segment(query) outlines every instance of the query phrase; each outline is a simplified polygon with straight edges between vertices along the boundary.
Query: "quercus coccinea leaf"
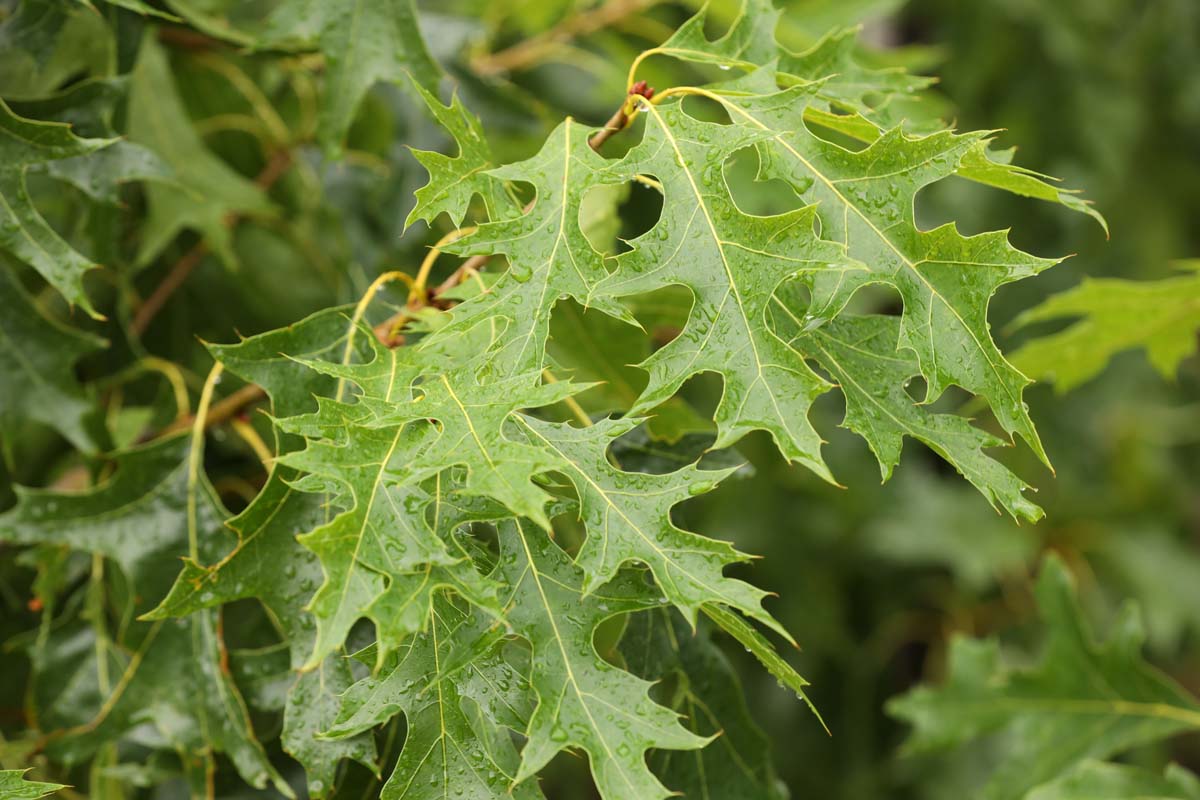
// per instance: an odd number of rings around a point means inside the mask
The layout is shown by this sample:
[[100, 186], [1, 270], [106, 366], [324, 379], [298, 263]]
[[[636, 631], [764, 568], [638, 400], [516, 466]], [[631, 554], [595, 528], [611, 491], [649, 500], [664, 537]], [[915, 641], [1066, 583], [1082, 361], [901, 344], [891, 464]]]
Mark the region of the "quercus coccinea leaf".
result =
[[987, 323], [987, 301], [1002, 284], [1035, 275], [1056, 262], [1027, 255], [1010, 246], [1004, 233], [963, 237], [952, 224], [921, 232], [914, 220], [914, 194], [928, 184], [953, 174], [959, 161], [985, 143], [987, 134], [938, 133], [916, 138], [898, 129], [889, 130], [864, 150], [853, 152], [818, 138], [804, 125], [803, 109], [812, 91], [808, 86], [765, 95], [715, 95], [730, 114], [763, 131], [779, 131], [760, 147], [763, 175], [783, 178], [801, 190], [804, 198], [817, 203], [823, 238], [846, 243], [849, 255], [866, 266], [865, 270], [813, 276], [813, 317], [835, 317], [858, 287], [880, 281], [896, 287], [904, 304], [899, 345], [915, 352], [927, 385], [927, 400], [937, 399], [949, 385], [959, 385], [985, 399], [1006, 431], [1018, 433], [1044, 458], [1044, 452], [1020, 394], [1029, 381], [1006, 361], [992, 339]]
[[[632, 63], [624, 134], [564, 119], [507, 165], [496, 160], [480, 121], [457, 96], [444, 106], [411, 0], [326, 5], [286, 0], [266, 11], [171, 0], [166, 5], [204, 32], [257, 50], [320, 51], [325, 91], [317, 108], [306, 76], [262, 70], [296, 101], [277, 118], [315, 119], [318, 144], [338, 153], [364, 95], [376, 81], [410, 81], [456, 153], [416, 152], [430, 176], [407, 220], [455, 224], [409, 281], [409, 299], [381, 342], [371, 298], [395, 270], [371, 285], [359, 305], [331, 308], [285, 328], [209, 349], [226, 370], [266, 392], [273, 449], [244, 418], [232, 426], [267, 467], [226, 486], [245, 500], [231, 519], [205, 475], [202, 419], [189, 437], [166, 435], [117, 455], [114, 472], [86, 493], [22, 490], [16, 507], [0, 516], [0, 539], [35, 546], [54, 626], [31, 647], [51, 757], [76, 764], [116, 742], [176, 752], [195, 795], [209, 791], [215, 753], [226, 755], [249, 784], [292, 791], [256, 740], [238, 683], [262, 712], [282, 712], [279, 743], [304, 768], [310, 797], [340, 796], [350, 759], [377, 773], [382, 798], [541, 798], [537, 774], [562, 751], [584, 754], [601, 798], [781, 797], [760, 731], [751, 723], [715, 634], [720, 629], [809, 707], [805, 681], [767, 636], [792, 637], [766, 608], [725, 531], [689, 531], [686, 505], [739, 471], [734, 443], [764, 431], [784, 458], [832, 481], [811, 411], [821, 394], [841, 390], [847, 427], [864, 437], [889, 478], [908, 436], [925, 443], [1011, 516], [1038, 519], [1024, 482], [986, 452], [1019, 436], [1045, 458], [1021, 394], [1028, 381], [994, 343], [986, 317], [992, 294], [1057, 262], [1019, 252], [1001, 232], [964, 237], [953, 225], [921, 230], [913, 206], [922, 188], [953, 175], [1094, 214], [1082, 200], [989, 150], [992, 134], [904, 124], [900, 112], [929, 81], [860, 63], [851, 31], [838, 30], [795, 54], [774, 39], [780, 13], [766, 0], [747, 0], [725, 33], [710, 40], [704, 11]], [[960, 644], [947, 688], [917, 691], [894, 707], [917, 724], [917, 743], [955, 745], [982, 731], [1017, 732], [1017, 747], [987, 791], [1012, 798], [1070, 768], [1196, 724], [1195, 702], [1139, 661], [1132, 629], [1106, 649], [1093, 646], [1075, 617], [1060, 567], [1050, 564], [1038, 590], [1054, 631], [1046, 665], [1023, 671], [1002, 668], [992, 647]], [[273, 214], [265, 193], [226, 162], [231, 143], [203, 141], [171, 74], [170, 35], [147, 28], [131, 64], [128, 143], [76, 137], [64, 126], [26, 120], [3, 108], [10, 158], [0, 174], [11, 216], [36, 227], [22, 178], [33, 167], [70, 183], [111, 212], [123, 180], [172, 179], [147, 189], [138, 260], [148, 263], [185, 229], [230, 261], [232, 217]], [[0, 379], [38, 384], [18, 401], [0, 399], [5, 429], [25, 418], [52, 423], [80, 448], [102, 442], [70, 369], [91, 344], [57, 330], [7, 274], [14, 311], [0, 325]], [[265, 612], [271, 637], [265, 648], [225, 650], [221, 606], [254, 600]], [[1, 243], [80, 304], [80, 259], [32, 256], [10, 224]], [[722, 78], [709, 85], [645, 88], [636, 71], [652, 54], [692, 63], [684, 72]], [[95, 553], [86, 614], [53, 602], [68, 582], [65, 549]], [[1149, 344], [1159, 366], [1177, 364], [1190, 320], [1183, 298], [1154, 296], [1146, 305], [1176, 303], [1180, 323]], [[1003, 432], [927, 406], [954, 385], [979, 398]], [[107, 132], [120, 89], [93, 83], [70, 90], [97, 106], [78, 118]], [[491, 269], [430, 290], [438, 253]], [[706, 372], [723, 384], [712, 413], [692, 409], [685, 385]], [[269, 93], [240, 71], [223, 75], [257, 115]], [[1032, 314], [1082, 313], [1109, 320], [1104, 299], [1093, 297]], [[317, 184], [312, 152], [294, 160], [297, 185]], [[1097, 356], [1146, 338], [1114, 329]], [[871, 284], [900, 299], [902, 312], [888, 315]], [[649, 194], [661, 195], [662, 214], [639, 220]], [[233, 114], [216, 122], [254, 130], [260, 121]], [[738, 172], [746, 155], [759, 161], [756, 183]], [[740, 188], [753, 185], [755, 207], [787, 211], [754, 215]], [[617, 154], [600, 149], [616, 134], [630, 140]], [[1086, 740], [1084, 721], [1112, 726]], [[905, 388], [923, 380], [923, 401]]]
[[59, 790], [68, 787], [58, 784], [27, 780], [24, 776], [28, 770], [0, 770], [0, 796], [6, 800], [34, 800], [55, 793]]
[[899, 321], [894, 317], [879, 315], [845, 316], [809, 331], [783, 300], [780, 304], [780, 329], [796, 332], [790, 344], [819, 363], [837, 384], [846, 399], [846, 414], [843, 424], [865, 438], [879, 460], [884, 479], [889, 478], [900, 457], [905, 436], [916, 437], [953, 465], [993, 503], [1016, 517], [1038, 520], [1042, 510], [1023, 496], [1029, 485], [984, 452], [984, 448], [1000, 446], [1005, 442], [958, 415], [933, 412], [913, 399], [906, 390], [907, 383], [920, 374], [919, 366], [909, 351], [899, 347]]
[[[109, 644], [118, 672], [99, 684], [98, 707], [61, 709], [57, 712], [79, 720], [59, 733], [47, 747], [56, 758], [71, 764], [90, 758], [104, 745], [149, 722], [159, 746], [178, 751], [191, 786], [203, 788], [216, 751], [226, 753], [246, 781], [261, 789], [270, 783], [286, 794], [292, 794], [256, 740], [247, 710], [229, 674], [222, 667], [222, 648], [217, 630], [217, 611], [208, 609], [181, 619], [138, 623], [125, 628], [119, 648]], [[168, 591], [179, 557], [201, 546], [212, 548], [219, 544], [221, 524], [226, 515], [209, 484], [198, 473], [190, 436], [175, 436], [120, 454], [112, 478], [92, 491], [78, 493], [20, 489], [18, 506], [0, 516], [0, 542], [63, 546], [92, 553], [116, 563], [135, 589], [130, 608], [121, 613], [132, 617], [153, 606]], [[94, 667], [109, 675], [109, 664]]]
[[704, 746], [707, 740], [686, 730], [673, 712], [654, 702], [648, 695], [650, 684], [606, 662], [595, 650], [593, 639], [596, 627], [609, 616], [657, 607], [659, 598], [640, 574], [624, 575], [588, 596], [582, 590], [583, 573], [546, 534], [528, 523], [517, 520], [500, 524], [500, 553], [496, 576], [508, 585], [513, 606], [507, 617], [516, 633], [529, 641], [533, 651], [531, 684], [538, 701], [525, 732], [528, 738], [516, 778], [518, 782], [532, 777], [559, 751], [575, 746], [586, 750], [597, 786], [603, 797], [665, 798], [671, 794], [646, 766], [645, 753], [649, 748], [692, 749]]
[[469, 329], [486, 320], [506, 326], [493, 345], [495, 351], [489, 371], [502, 375], [542, 368], [552, 308], [561, 298], [570, 298], [620, 318], [630, 318], [624, 308], [594, 291], [607, 274], [603, 256], [592, 247], [579, 224], [583, 201], [590, 189], [617, 181], [605, 171], [606, 162], [587, 143], [594, 130], [568, 119], [549, 135], [541, 151], [532, 159], [493, 170], [488, 174], [496, 179], [531, 183], [537, 195], [529, 212], [480, 226], [476, 232], [448, 246], [447, 250], [464, 255], [504, 254], [510, 266], [489, 292], [453, 310], [451, 323], [441, 330], [439, 339]]
[[694, 295], [694, 306], [680, 335], [641, 364], [649, 372], [649, 382], [631, 411], [640, 414], [671, 398], [686, 380], [706, 370], [722, 375], [726, 387], [715, 417], [719, 431], [715, 447], [727, 447], [752, 430], [768, 430], [785, 456], [829, 476], [820, 454], [820, 438], [806, 417], [811, 401], [829, 388], [770, 327], [768, 317], [773, 293], [786, 279], [811, 270], [835, 276], [861, 270], [838, 245], [818, 239], [814, 230], [815, 210], [810, 207], [775, 216], [759, 217], [742, 213], [731, 196], [723, 173], [724, 161], [736, 151], [763, 141], [769, 132], [745, 126], [702, 122], [688, 115], [677, 102], [663, 105], [644, 104], [646, 126], [643, 141], [612, 169], [622, 176], [651, 175], [663, 185], [664, 215], [652, 229], [632, 243], [635, 249], [617, 258], [615, 271], [597, 290], [598, 294], [619, 297], [645, 293], [674, 283], [688, 287]]
[[736, 469], [706, 470], [690, 465], [678, 471], [660, 475], [626, 471], [609, 463], [607, 451], [613, 440], [641, 424], [637, 417], [605, 421], [587, 428], [548, 423], [528, 417], [517, 418], [532, 442], [561, 458], [560, 469], [574, 485], [588, 536], [574, 562], [584, 573], [584, 591], [589, 593], [612, 579], [626, 562], [642, 562], [650, 568], [665, 596], [681, 610], [693, 625], [702, 604], [716, 602], [731, 606], [787, 635], [761, 606], [762, 591], [723, 574], [724, 567], [747, 559], [729, 544], [680, 529], [671, 521], [671, 508], [687, 499], [710, 491], [719, 481]]
[[1061, 318], [1077, 318], [1070, 326], [1059, 332], [1036, 338], [1013, 354], [1014, 362], [1032, 376], [1053, 381], [1060, 391], [1066, 391], [1096, 376], [1115, 354], [1135, 348], [1144, 349], [1152, 365], [1166, 378], [1173, 377], [1183, 359], [1196, 351], [1196, 334], [1200, 327], [1200, 262], [1182, 262], [1187, 274], [1152, 282], [1135, 282], [1116, 279], [1087, 279], [1078, 287], [1054, 296], [1022, 314], [1016, 323], [1024, 326]]
[[46, 221], [34, 206], [26, 185], [26, 172], [33, 167], [40, 167], [53, 162], [85, 156], [113, 143], [111, 139], [86, 139], [75, 136], [68, 125], [25, 119], [15, 113], [0, 99], [0, 248], [33, 267], [71, 303], [79, 306], [93, 316], [99, 316], [84, 292], [82, 278], [95, 264], [68, 244]]
[[413, 154], [430, 175], [428, 184], [415, 192], [416, 202], [406, 221], [407, 226], [420, 219], [430, 223], [441, 213], [446, 213], [454, 224], [461, 225], [472, 199], [477, 195], [484, 200], [490, 218], [497, 219], [517, 210], [517, 205], [505, 191], [501, 182], [487, 172], [496, 165], [479, 119], [468, 110], [456, 93], [447, 107], [414, 80], [414, 87], [439, 125], [451, 136], [459, 152], [454, 158], [436, 151], [414, 150]]
[[30, 420], [53, 426], [79, 448], [90, 452], [100, 447], [106, 438], [96, 411], [88, 400], [73, 373], [74, 363], [80, 358], [101, 348], [104, 344], [103, 340], [66, 327], [46, 317], [37, 307], [8, 266], [0, 262], [0, 431], [11, 431], [24, 422]]
[[178, 185], [150, 184], [147, 189], [149, 210], [138, 254], [138, 263], [143, 266], [156, 257], [183, 230], [195, 230], [201, 233], [213, 251], [227, 263], [234, 262], [228, 220], [231, 214], [272, 215], [273, 207], [259, 187], [239, 174], [209, 150], [193, 125], [173, 79], [167, 54], [150, 30], [142, 39], [138, 61], [131, 75], [129, 94], [129, 139], [158, 152], [172, 169]]
[[890, 703], [891, 713], [915, 726], [907, 746], [913, 751], [962, 746], [987, 734], [1001, 734], [1004, 755], [980, 796], [996, 799], [1025, 797], [1027, 792], [1088, 759], [1104, 759], [1146, 742], [1155, 741], [1183, 731], [1200, 729], [1200, 701], [1141, 658], [1143, 630], [1135, 609], [1126, 608], [1106, 642], [1097, 643], [1078, 606], [1069, 573], [1058, 558], [1048, 558], [1035, 591], [1041, 616], [1047, 630], [1040, 660], [1031, 667], [1010, 667], [1004, 662], [996, 640], [957, 639], [949, 654], [948, 677], [943, 687], [921, 687]]
[[527, 676], [504, 659], [491, 620], [460, 610], [443, 597], [425, 606], [429, 619], [424, 631], [409, 638], [401, 649], [389, 657], [378, 673], [355, 684], [344, 694], [338, 719], [323, 736], [334, 739], [368, 730], [403, 712], [409, 732], [395, 767], [379, 795], [388, 800], [415, 800], [459, 795], [477, 798], [517, 798], [521, 800], [543, 797], [534, 780], [513, 786], [519, 758], [507, 731], [527, 725], [530, 708]]

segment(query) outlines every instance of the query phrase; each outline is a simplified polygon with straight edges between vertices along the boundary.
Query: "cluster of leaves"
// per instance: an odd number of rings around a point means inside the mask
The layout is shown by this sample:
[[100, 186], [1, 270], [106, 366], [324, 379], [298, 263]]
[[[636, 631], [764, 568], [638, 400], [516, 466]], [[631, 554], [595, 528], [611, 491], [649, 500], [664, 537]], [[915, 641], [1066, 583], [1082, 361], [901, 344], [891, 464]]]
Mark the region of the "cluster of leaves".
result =
[[[748, 0], [714, 39], [703, 11], [629, 62], [630, 88], [654, 55], [685, 63], [695, 80], [628, 96], [610, 131], [563, 119], [528, 159], [497, 160], [480, 121], [458, 97], [442, 104], [442, 67], [427, 52], [411, 2], [357, 3], [340, 12], [285, 0], [260, 17], [172, 0], [165, 11], [131, 0], [104, 6], [25, 0], [0, 31], [19, 47], [6, 52], [3, 181], [0, 433], [14, 472], [24, 426], [47, 425], [90, 459], [87, 490], [15, 487], [15, 504], [0, 517], [0, 541], [24, 545], [43, 622], [24, 642], [32, 668], [26, 703], [40, 736], [30, 746], [101, 792], [183, 777], [193, 796], [212, 796], [229, 784], [222, 763], [255, 788], [320, 797], [355, 790], [348, 761], [387, 774], [382, 797], [542, 797], [537, 777], [561, 751], [584, 751], [601, 797], [780, 797], [782, 790], [716, 635], [732, 637], [802, 699], [806, 685], [761, 629], [792, 639], [762, 602], [766, 593], [733, 574], [744, 553], [681, 525], [678, 506], [740, 473], [733, 445], [763, 431], [783, 458], [833, 482], [810, 411], [820, 396], [837, 389], [845, 400], [845, 426], [866, 440], [888, 478], [908, 436], [925, 444], [1013, 519], [1039, 519], [1025, 482], [987, 451], [1019, 436], [1043, 462], [1047, 457], [1022, 396], [1028, 379], [1005, 359], [989, 332], [988, 301], [1002, 285], [1036, 275], [1057, 262], [1018, 251], [1003, 232], [965, 236], [952, 224], [923, 231], [914, 216], [917, 192], [952, 176], [1099, 217], [1080, 199], [989, 149], [991, 135], [901, 122], [928, 80], [861, 63], [851, 30], [836, 30], [799, 53], [776, 41], [780, 15], [767, 0]], [[117, 333], [135, 355], [155, 301], [131, 302], [133, 278], [189, 234], [201, 237], [180, 263], [211, 253], [233, 270], [246, 260], [230, 222], [241, 217], [286, 225], [265, 191], [294, 162], [292, 129], [245, 73], [212, 56], [204, 63], [235, 86], [274, 148], [254, 182], [206, 147], [176, 89], [165, 41], [197, 33], [258, 52], [281, 53], [260, 80], [291, 87], [297, 116], [327, 159], [342, 155], [369, 88], [379, 80], [402, 84], [452, 140], [455, 153], [417, 152], [429, 176], [406, 220], [415, 235], [452, 223], [413, 275], [374, 269], [376, 282], [289, 326], [207, 349], [215, 361], [192, 419], [180, 368], [142, 356], [82, 389], [72, 367], [102, 347], [97, 337], [65, 325], [29, 290], [44, 283], [94, 319], [109, 310], [83, 276], [107, 255], [128, 265], [113, 276]], [[917, 744], [954, 745], [985, 732], [1032, 726], [1057, 742], [1077, 735], [1079, 713], [1121, 730], [1051, 761], [1018, 729], [1014, 779], [998, 775], [994, 797], [1055, 797], [1083, 786], [1166, 785], [1195, 794], [1187, 776], [1146, 776], [1092, 761], [1195, 725], [1195, 702], [1139, 663], [1134, 632], [1098, 651], [1081, 631], [1061, 568], [1049, 565], [1039, 594], [1054, 634], [1044, 670], [1012, 673], [988, 646], [963, 645], [945, 690], [920, 690], [894, 707], [917, 725]], [[1118, 329], [1106, 314], [1126, 288], [1094, 284], [1029, 313], [1029, 322], [1069, 313], [1100, 319], [1106, 338], [1077, 326], [1023, 351], [1032, 371], [1083, 381], [1114, 351], [1145, 342], [1162, 368], [1179, 363], [1196, 314], [1181, 286], [1149, 287], [1181, 307], [1170, 331]], [[207, 432], [223, 372], [266, 393], [273, 450], [241, 419], [233, 427], [269, 459], [269, 473], [234, 516], [208, 477]], [[146, 368], [173, 379], [179, 420], [150, 436], [147, 416], [100, 414], [95, 394]], [[98, 244], [94, 260], [48, 221], [48, 179], [74, 187]], [[439, 252], [507, 266], [434, 292], [427, 281]], [[631, 191], [661, 197], [661, 216], [618, 245], [619, 206]], [[120, 253], [122, 183], [141, 182], [133, 257]], [[711, 420], [684, 401], [685, 385], [710, 372], [723, 383]], [[376, 290], [403, 274], [413, 287], [405, 304], [377, 330]], [[930, 406], [956, 386], [992, 417], [984, 425]], [[324, 64], [319, 100], [312, 108], [305, 58]], [[248, 600], [264, 609], [266, 625], [235, 624]], [[0, 773], [29, 797], [54, 789]], [[749, 213], [744, 184], [774, 212]], [[734, 176], [738, 158], [758, 163], [753, 180]], [[1062, 357], [1064, 346], [1091, 348], [1092, 360]], [[78, 47], [100, 25], [105, 46]], [[250, 640], [229, 648], [235, 626]], [[624, 155], [600, 153], [625, 139]]]

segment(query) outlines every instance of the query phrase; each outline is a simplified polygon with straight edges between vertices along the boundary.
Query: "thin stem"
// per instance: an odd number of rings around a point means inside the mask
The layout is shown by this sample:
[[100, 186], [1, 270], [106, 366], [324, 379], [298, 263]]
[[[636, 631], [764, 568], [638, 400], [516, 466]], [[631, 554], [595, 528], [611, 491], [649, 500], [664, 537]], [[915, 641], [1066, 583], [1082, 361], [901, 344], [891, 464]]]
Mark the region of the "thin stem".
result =
[[[584, 427], [589, 427], [593, 424], [591, 418], [573, 396], [568, 396], [561, 401], [566, 405], [576, 419], [581, 422]], [[542, 372], [543, 378], [549, 383], [553, 384], [559, 381], [548, 368], [544, 368]]]
[[[266, 398], [266, 393], [262, 388], [256, 385], [251, 384], [241, 388], [227, 397], [213, 404], [204, 419], [205, 428], [209, 428], [227, 421], [237, 416], [247, 407]], [[174, 422], [162, 431], [162, 435], [168, 435], [191, 427], [198, 417], [189, 415]]]
[[470, 65], [476, 74], [487, 77], [501, 73], [513, 72], [537, 63], [541, 58], [567, 42], [587, 35], [615, 24], [627, 17], [642, 11], [656, 4], [660, 0], [611, 0], [592, 9], [579, 13], [564, 20], [549, 30], [495, 53], [474, 59]]
[[250, 423], [239, 417], [235, 417], [230, 425], [234, 431], [255, 453], [264, 466], [269, 465], [273, 458], [273, 453]]
[[198, 61], [205, 67], [222, 75], [249, 104], [266, 127], [275, 144], [282, 147], [287, 143], [290, 137], [289, 128], [276, 111], [266, 96], [244, 71], [231, 62], [216, 56], [206, 54], [198, 57]]
[[[413, 278], [403, 271], [393, 270], [379, 275], [370, 285], [356, 306], [352, 316], [342, 359], [342, 364], [348, 364], [352, 355], [356, 333], [359, 325], [370, 303], [380, 288], [391, 281], [399, 280], [408, 283], [411, 289], [415, 284]], [[341, 401], [344, 395], [345, 385], [345, 378], [339, 378], [335, 397], [336, 401]]]
[[210, 371], [201, 393], [196, 415], [192, 428], [191, 445], [188, 461], [187, 488], [187, 527], [189, 547], [189, 556], [194, 560], [198, 560], [198, 525], [197, 490], [203, 457], [205, 423], [215, 386], [223, 370], [223, 365], [216, 361]]
[[476, 231], [475, 225], [449, 232], [435, 243], [421, 264], [413, 284], [409, 299], [409, 306], [413, 305], [414, 299], [423, 305], [427, 300], [426, 286], [428, 277], [437, 258], [441, 252], [441, 248], [448, 244]]

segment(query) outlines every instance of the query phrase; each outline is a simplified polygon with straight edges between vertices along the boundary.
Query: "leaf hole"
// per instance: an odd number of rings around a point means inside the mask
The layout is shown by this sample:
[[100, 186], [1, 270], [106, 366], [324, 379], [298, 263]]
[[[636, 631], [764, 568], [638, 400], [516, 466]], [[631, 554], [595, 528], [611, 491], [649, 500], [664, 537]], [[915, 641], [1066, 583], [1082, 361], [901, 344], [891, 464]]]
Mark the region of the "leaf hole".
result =
[[719, 102], [703, 96], [695, 95], [688, 95], [681, 100], [683, 111], [688, 115], [700, 121], [723, 125], [731, 125], [732, 121], [726, 108]]
[[[581, 200], [578, 220], [579, 228], [593, 249], [605, 256], [613, 256], [629, 247], [622, 241], [626, 216], [623, 212], [637, 185], [626, 184], [606, 184], [590, 188]], [[649, 211], [653, 212], [653, 218], [640, 220], [647, 230], [656, 224], [661, 213], [661, 196], [656, 192], [651, 193], [657, 195], [657, 207], [651, 204]]]
[[724, 178], [736, 205], [743, 213], [760, 216], [766, 216], [786, 213], [804, 207], [807, 203], [789, 182], [771, 176], [756, 147], [750, 146], [735, 151], [726, 161], [724, 167]]

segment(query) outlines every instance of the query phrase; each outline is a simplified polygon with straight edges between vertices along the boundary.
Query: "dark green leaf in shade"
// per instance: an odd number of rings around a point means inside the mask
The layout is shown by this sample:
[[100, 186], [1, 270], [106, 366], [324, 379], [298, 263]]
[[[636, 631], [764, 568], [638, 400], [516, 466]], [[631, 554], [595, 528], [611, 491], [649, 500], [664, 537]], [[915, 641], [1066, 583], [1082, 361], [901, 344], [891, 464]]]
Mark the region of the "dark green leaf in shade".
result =
[[228, 264], [234, 263], [228, 220], [231, 215], [251, 214], [269, 216], [274, 213], [273, 207], [261, 189], [230, 167], [207, 148], [195, 128], [179, 95], [166, 52], [150, 29], [142, 39], [138, 60], [130, 79], [128, 122], [130, 140], [155, 152], [173, 171], [178, 185], [148, 184], [147, 189], [149, 211], [141, 236], [137, 259], [139, 265], [150, 263], [183, 230], [193, 230], [202, 235], [215, 253]]
[[9, 434], [30, 420], [54, 427], [81, 450], [92, 452], [104, 446], [107, 439], [98, 410], [85, 394], [74, 373], [74, 364], [78, 359], [103, 347], [105, 341], [63, 325], [46, 317], [22, 287], [8, 265], [0, 264], [0, 433]]
[[650, 756], [650, 766], [666, 785], [689, 798], [741, 798], [745, 800], [784, 800], [789, 795], [775, 774], [768, 739], [752, 718], [744, 699], [736, 671], [712, 639], [711, 625], [704, 624], [698, 633], [667, 609], [632, 615], [620, 647], [630, 669], [643, 678], [662, 683], [659, 692], [684, 716], [686, 725], [697, 735], [718, 736], [700, 751], [657, 751]]
[[83, 275], [96, 265], [69, 245], [46, 221], [34, 206], [26, 186], [25, 174], [32, 167], [41, 167], [54, 162], [84, 156], [112, 143], [110, 139], [82, 139], [74, 135], [66, 124], [25, 119], [16, 114], [0, 99], [0, 248], [33, 267], [73, 305], [77, 305], [94, 317], [101, 318], [84, 292]]
[[[105, 743], [149, 722], [157, 747], [178, 751], [191, 786], [202, 789], [212, 768], [214, 752], [225, 752], [246, 781], [259, 789], [270, 783], [282, 792], [292, 794], [255, 739], [247, 709], [223, 664], [224, 646], [220, 640], [216, 610], [206, 610], [184, 619], [134, 624], [125, 634], [127, 652], [101, 708], [85, 723], [51, 733], [47, 750], [53, 757], [74, 764], [92, 757]], [[201, 554], [218, 548], [225, 513], [208, 482], [196, 474], [189, 436], [178, 435], [118, 454], [114, 476], [91, 491], [74, 493], [18, 488], [18, 506], [0, 516], [0, 541], [24, 544], [55, 544], [105, 556], [119, 566], [136, 591], [131, 615], [153, 607], [169, 588], [180, 557], [192, 549]]]
[[336, 5], [316, 0], [285, 0], [274, 9], [262, 36], [254, 46], [269, 47], [281, 45], [317, 46], [325, 57], [327, 74], [323, 101], [319, 113], [319, 138], [328, 153], [338, 155], [355, 114], [368, 89], [380, 80], [403, 84], [409, 78], [429, 93], [436, 93], [442, 71], [429, 54], [422, 37], [413, 0], [356, 0]]
[[1026, 800], [1195, 800], [1200, 797], [1200, 782], [1194, 774], [1176, 765], [1169, 766], [1163, 775], [1134, 766], [1093, 761], [1085, 761], [1069, 773], [1030, 792]]
[[1049, 557], [1044, 565], [1035, 590], [1046, 637], [1040, 658], [1034, 667], [1006, 667], [996, 640], [957, 639], [952, 643], [946, 683], [940, 687], [920, 687], [888, 704], [891, 713], [914, 726], [907, 747], [912, 751], [961, 747], [987, 734], [1003, 734], [1004, 755], [979, 795], [988, 800], [1016, 800], [1044, 782], [1051, 781], [1087, 759], [1101, 759], [1186, 731], [1200, 729], [1200, 702], [1141, 658], [1143, 631], [1134, 608], [1125, 609], [1107, 642], [1097, 644], [1079, 609], [1069, 573], [1057, 557]]

